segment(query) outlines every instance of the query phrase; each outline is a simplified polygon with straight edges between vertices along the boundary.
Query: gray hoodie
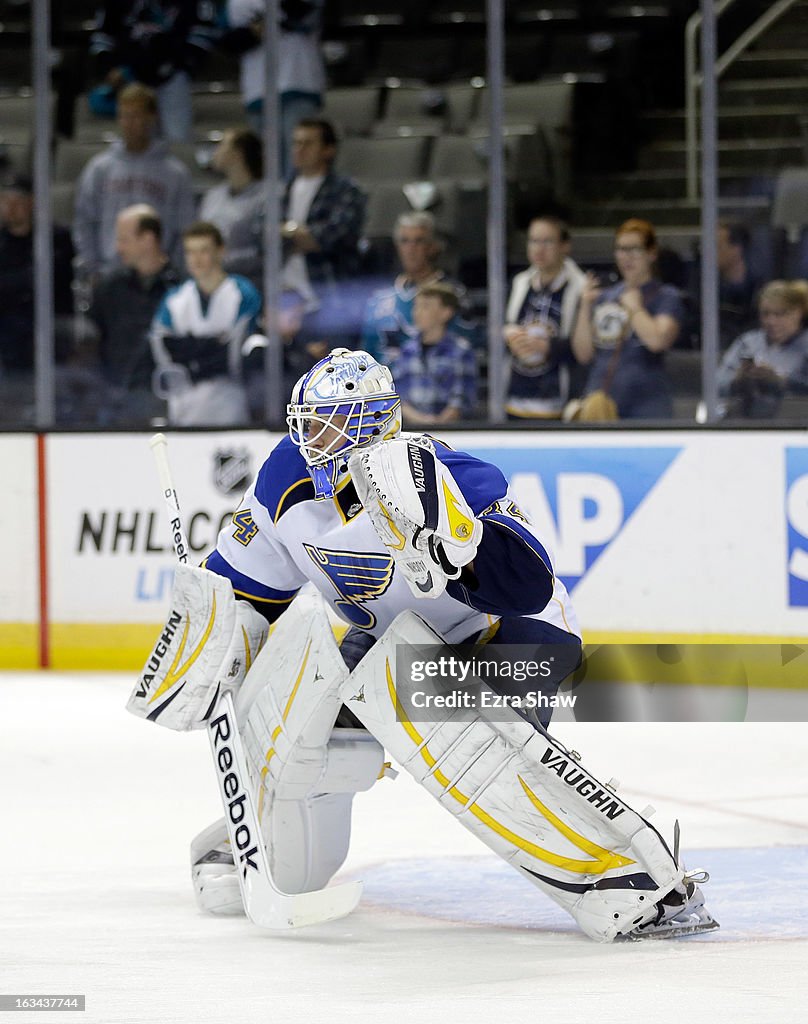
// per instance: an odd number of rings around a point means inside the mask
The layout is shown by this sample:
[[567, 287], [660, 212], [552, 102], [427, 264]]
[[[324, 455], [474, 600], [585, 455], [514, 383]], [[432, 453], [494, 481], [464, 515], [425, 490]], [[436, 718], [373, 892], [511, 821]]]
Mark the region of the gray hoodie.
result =
[[79, 265], [84, 272], [92, 273], [110, 269], [118, 264], [115, 248], [115, 225], [118, 212], [134, 203], [148, 203], [158, 211], [163, 225], [163, 245], [177, 266], [182, 266], [181, 232], [195, 219], [195, 201], [190, 173], [182, 162], [170, 154], [164, 142], [155, 140], [145, 152], [134, 154], [127, 151], [120, 139], [111, 143], [108, 149], [92, 158], [81, 172], [76, 195], [73, 237]]

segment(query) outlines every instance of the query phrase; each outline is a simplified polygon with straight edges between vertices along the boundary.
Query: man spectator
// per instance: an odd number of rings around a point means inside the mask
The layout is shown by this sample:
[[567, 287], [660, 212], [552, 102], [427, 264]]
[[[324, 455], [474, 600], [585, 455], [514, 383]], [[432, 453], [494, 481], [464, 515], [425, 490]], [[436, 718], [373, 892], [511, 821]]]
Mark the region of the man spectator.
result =
[[559, 418], [570, 395], [571, 372], [576, 363], [571, 348], [571, 339], [584, 282], [584, 274], [570, 256], [571, 243], [568, 225], [556, 216], [536, 217], [530, 222], [527, 241], [527, 255], [531, 266], [514, 277], [506, 311], [506, 323], [503, 334], [512, 358], [505, 408], [509, 419], [538, 419]]
[[757, 296], [763, 282], [750, 270], [747, 260], [750, 237], [748, 229], [740, 222], [720, 221], [717, 230], [717, 263], [719, 274], [719, 297], [720, 315], [719, 334], [722, 350], [726, 348], [740, 334], [757, 326]]
[[[155, 89], [159, 108], [161, 134], [167, 141], [190, 141], [192, 136], [192, 108], [191, 75], [212, 48], [218, 33], [212, 4], [202, 4], [195, 0], [173, 0], [169, 3], [158, 0], [108, 0], [97, 11], [95, 28], [90, 37], [90, 55], [94, 58], [97, 72], [103, 81], [103, 87], [113, 94], [128, 82], [137, 81]], [[206, 7], [210, 12], [207, 18], [202, 15]]]
[[[342, 337], [350, 348], [358, 332], [358, 314], [352, 307], [352, 294], [341, 283], [358, 272], [358, 246], [364, 220], [366, 196], [353, 181], [334, 172], [333, 165], [337, 149], [337, 139], [332, 125], [323, 119], [305, 119], [294, 130], [294, 153], [295, 175], [287, 187], [282, 202], [282, 232], [284, 251], [282, 279], [284, 289], [295, 292], [304, 299], [306, 314], [317, 314], [311, 330], [330, 332], [333, 345]], [[231, 230], [225, 266], [228, 272], [242, 274], [260, 287], [263, 257], [263, 217], [248, 217], [239, 221]]]
[[202, 199], [200, 207], [200, 219], [216, 224], [227, 243], [231, 227], [241, 218], [252, 219], [258, 215], [265, 200], [265, 186], [263, 182], [263, 164], [262, 143], [260, 137], [250, 129], [242, 128], [226, 131], [221, 141], [214, 151], [211, 162], [212, 168], [224, 175], [224, 182], [209, 189]]
[[413, 318], [414, 299], [419, 289], [427, 284], [441, 282], [451, 283], [458, 298], [458, 309], [449, 326], [452, 333], [473, 343], [476, 326], [463, 315], [464, 290], [460, 284], [448, 281], [444, 271], [437, 266], [442, 247], [437, 235], [434, 217], [429, 212], [409, 212], [398, 216], [394, 229], [393, 238], [402, 272], [395, 280], [392, 287], [377, 291], [371, 297], [366, 307], [361, 334], [361, 347], [379, 361], [388, 362], [394, 359], [402, 345], [417, 332]]
[[423, 286], [415, 296], [413, 310], [416, 333], [405, 341], [391, 369], [401, 401], [404, 424], [406, 428], [442, 424], [475, 415], [477, 401], [477, 368], [475, 354], [467, 339], [455, 335], [448, 328], [459, 307], [458, 296], [451, 286], [441, 281]]
[[116, 250], [122, 266], [105, 274], [94, 288], [89, 315], [98, 332], [98, 362], [105, 382], [107, 399], [101, 415], [104, 425], [146, 424], [163, 410], [163, 404], [156, 399], [151, 388], [154, 363], [149, 342], [149, 329], [160, 302], [168, 291], [179, 283], [180, 277], [162, 246], [162, 225], [156, 210], [147, 204], [129, 206], [119, 213], [116, 222]]
[[155, 208], [162, 223], [165, 249], [179, 263], [182, 230], [193, 220], [195, 203], [190, 173], [180, 161], [169, 154], [165, 143], [154, 139], [157, 122], [157, 103], [154, 91], [136, 83], [124, 88], [118, 96], [117, 117], [121, 138], [112, 143], [109, 148], [91, 159], [80, 175], [75, 205], [74, 238], [81, 273], [92, 277], [117, 265], [115, 235], [117, 214], [124, 208], [139, 203], [147, 203]]
[[[11, 175], [0, 186], [0, 377], [4, 382], [4, 398], [0, 415], [5, 422], [12, 423], [30, 396], [34, 358], [34, 271], [33, 236], [34, 195], [30, 178], [20, 175]], [[72, 269], [73, 249], [69, 233], [64, 227], [54, 226], [52, 230], [54, 302], [56, 317], [56, 357], [59, 362], [68, 356], [72, 342], [71, 317], [73, 312], [72, 291]]]
[[[321, 21], [325, 0], [281, 0], [279, 5], [280, 27], [276, 78], [280, 104], [281, 172], [284, 178], [289, 175], [292, 165], [291, 156], [293, 132], [301, 119], [315, 116], [322, 106], [322, 96], [326, 86], [325, 68], [320, 46]], [[240, 54], [241, 89], [249, 125], [257, 132], [262, 131], [264, 86], [265, 78], [263, 40], [265, 5], [264, 0], [226, 0], [226, 21], [230, 30], [220, 42], [223, 47]]]
[[171, 425], [194, 426], [231, 426], [248, 423], [247, 397], [243, 381], [242, 350], [245, 339], [254, 332], [261, 305], [260, 295], [247, 279], [225, 273], [223, 266], [224, 243], [218, 227], [206, 222], [196, 222], [183, 233], [185, 258], [190, 278], [164, 298], [153, 321], [150, 340], [157, 369], [155, 373], [155, 391], [168, 400], [168, 418]]

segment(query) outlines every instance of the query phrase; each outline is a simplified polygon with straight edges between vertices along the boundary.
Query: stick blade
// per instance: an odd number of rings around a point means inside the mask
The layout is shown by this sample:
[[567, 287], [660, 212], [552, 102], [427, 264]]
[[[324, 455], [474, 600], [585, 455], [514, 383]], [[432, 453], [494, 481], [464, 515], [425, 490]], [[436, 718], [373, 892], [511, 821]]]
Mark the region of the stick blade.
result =
[[328, 922], [349, 915], [358, 905], [362, 891], [362, 882], [350, 882], [320, 890], [296, 894], [283, 894], [276, 892], [271, 900], [262, 900], [257, 893], [247, 902], [248, 916], [256, 926], [270, 930], [289, 930]]

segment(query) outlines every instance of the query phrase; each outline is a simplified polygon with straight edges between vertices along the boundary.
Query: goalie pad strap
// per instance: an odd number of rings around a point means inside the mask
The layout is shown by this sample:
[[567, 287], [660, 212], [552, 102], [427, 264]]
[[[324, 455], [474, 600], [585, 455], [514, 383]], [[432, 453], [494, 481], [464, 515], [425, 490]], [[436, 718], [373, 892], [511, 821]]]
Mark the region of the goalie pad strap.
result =
[[[595, 940], [609, 941], [655, 916], [657, 901], [681, 882], [683, 874], [653, 827], [585, 770], [576, 759], [546, 734], [537, 732], [510, 710], [500, 709], [500, 721], [490, 721], [479, 714], [470, 721], [455, 721], [450, 711], [442, 721], [417, 720], [412, 709], [401, 706], [396, 687], [396, 645], [427, 646], [443, 643], [440, 637], [413, 612], [402, 613], [342, 686], [345, 703], [403, 767], [472, 833], [571, 913], [584, 931]], [[419, 687], [437, 693], [427, 678]]]

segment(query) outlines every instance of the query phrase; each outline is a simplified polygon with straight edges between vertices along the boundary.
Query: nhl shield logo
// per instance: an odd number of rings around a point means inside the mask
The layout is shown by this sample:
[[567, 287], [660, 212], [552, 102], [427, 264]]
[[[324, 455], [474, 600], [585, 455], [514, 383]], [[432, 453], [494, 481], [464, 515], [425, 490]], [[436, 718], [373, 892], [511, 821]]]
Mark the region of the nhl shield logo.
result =
[[250, 461], [250, 455], [246, 447], [237, 449], [217, 449], [214, 454], [213, 481], [214, 485], [218, 491], [225, 495], [244, 492], [252, 476]]

